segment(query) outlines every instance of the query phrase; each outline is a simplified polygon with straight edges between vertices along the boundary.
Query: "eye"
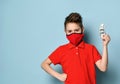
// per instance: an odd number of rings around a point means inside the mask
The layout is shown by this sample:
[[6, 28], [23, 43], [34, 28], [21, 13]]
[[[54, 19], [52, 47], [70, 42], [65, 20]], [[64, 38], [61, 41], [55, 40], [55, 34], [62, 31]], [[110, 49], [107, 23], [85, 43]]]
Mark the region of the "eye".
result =
[[68, 33], [71, 33], [73, 31], [69, 30], [68, 29]]
[[80, 31], [78, 30], [80, 29], [75, 29], [76, 32]]

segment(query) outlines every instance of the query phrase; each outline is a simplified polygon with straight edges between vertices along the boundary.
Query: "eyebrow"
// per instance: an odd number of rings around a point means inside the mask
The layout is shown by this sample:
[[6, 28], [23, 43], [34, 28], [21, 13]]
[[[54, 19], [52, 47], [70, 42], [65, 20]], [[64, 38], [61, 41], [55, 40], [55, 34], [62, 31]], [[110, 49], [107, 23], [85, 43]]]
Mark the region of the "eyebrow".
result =
[[[77, 28], [73, 30], [79, 29], [81, 28]], [[73, 31], [71, 29], [66, 31], [71, 31], [69, 30]]]

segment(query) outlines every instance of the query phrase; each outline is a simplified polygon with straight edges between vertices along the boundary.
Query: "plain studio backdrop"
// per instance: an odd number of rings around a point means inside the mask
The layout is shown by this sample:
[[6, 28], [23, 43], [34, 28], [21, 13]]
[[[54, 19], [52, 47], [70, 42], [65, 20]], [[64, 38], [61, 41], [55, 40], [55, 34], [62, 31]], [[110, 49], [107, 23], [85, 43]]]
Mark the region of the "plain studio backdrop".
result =
[[[66, 37], [64, 31], [64, 21], [66, 16], [72, 12], [77, 12], [81, 14], [83, 18], [83, 22], [85, 29], [85, 39], [87, 42], [95, 45], [101, 54], [102, 54], [102, 42], [99, 35], [99, 27], [101, 23], [105, 23], [105, 30], [111, 37], [111, 41], [108, 48], [109, 52], [109, 63], [107, 72], [104, 73], [97, 70], [97, 84], [120, 84], [120, 79], [119, 81], [120, 75], [120, 45], [119, 47], [120, 39], [120, 4], [120, 0], [0, 0], [0, 84], [64, 84], [51, 76], [41, 69], [40, 65], [44, 59], [48, 57], [48, 55], [60, 45], [67, 43]], [[56, 71], [62, 73], [61, 66], [57, 65], [57, 66], [52, 65]]]

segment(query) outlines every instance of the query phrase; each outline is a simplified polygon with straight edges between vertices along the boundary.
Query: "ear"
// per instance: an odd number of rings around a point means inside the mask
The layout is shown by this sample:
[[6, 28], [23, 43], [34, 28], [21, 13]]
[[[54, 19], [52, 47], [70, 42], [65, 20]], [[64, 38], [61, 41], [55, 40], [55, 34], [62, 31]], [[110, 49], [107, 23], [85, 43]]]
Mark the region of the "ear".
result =
[[82, 28], [82, 33], [84, 33], [84, 25]]
[[64, 27], [64, 32], [67, 33], [65, 28]]

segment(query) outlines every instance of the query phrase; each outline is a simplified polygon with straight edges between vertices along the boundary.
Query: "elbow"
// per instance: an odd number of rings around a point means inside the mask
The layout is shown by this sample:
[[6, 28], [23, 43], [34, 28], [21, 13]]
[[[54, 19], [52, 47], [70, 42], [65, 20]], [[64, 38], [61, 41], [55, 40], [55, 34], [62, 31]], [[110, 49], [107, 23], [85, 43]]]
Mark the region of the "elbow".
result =
[[103, 67], [105, 68], [101, 68], [100, 71], [105, 72], [107, 71], [107, 67]]
[[108, 71], [105, 69], [100, 70], [103, 72], [104, 72]]
[[40, 63], [41, 68], [45, 70], [46, 68], [50, 66], [51, 62], [49, 59], [44, 60], [41, 64]]
[[40, 67], [43, 68], [44, 64], [42, 63], [41, 62]]
[[43, 62], [42, 62], [40, 66], [43, 70], [46, 64]]
[[46, 67], [50, 65], [50, 64], [45, 61], [43, 62], [42, 62], [40, 66], [41, 66], [42, 69], [45, 69]]

